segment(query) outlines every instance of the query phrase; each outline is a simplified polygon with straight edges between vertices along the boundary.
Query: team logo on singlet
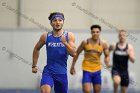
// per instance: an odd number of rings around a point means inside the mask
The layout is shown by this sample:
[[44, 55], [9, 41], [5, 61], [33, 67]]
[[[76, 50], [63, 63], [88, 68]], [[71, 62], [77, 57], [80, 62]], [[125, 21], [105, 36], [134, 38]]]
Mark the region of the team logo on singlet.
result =
[[120, 55], [124, 55], [125, 56], [129, 54], [125, 51], [120, 51], [116, 50], [115, 53], [115, 54]]
[[48, 47], [64, 47], [64, 44], [61, 42], [49, 42], [48, 45]]

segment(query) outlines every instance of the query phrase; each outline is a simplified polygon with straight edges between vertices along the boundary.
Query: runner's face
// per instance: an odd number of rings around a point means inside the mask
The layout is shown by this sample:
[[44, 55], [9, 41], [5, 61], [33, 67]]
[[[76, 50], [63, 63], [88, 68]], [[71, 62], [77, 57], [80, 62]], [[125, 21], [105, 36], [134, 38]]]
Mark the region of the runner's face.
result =
[[98, 29], [100, 28], [93, 28], [91, 31], [92, 38], [95, 40], [98, 40], [99, 38], [100, 32], [102, 32]]
[[54, 30], [58, 31], [62, 29], [64, 23], [62, 19], [60, 18], [56, 18], [52, 20], [51, 25], [53, 27], [53, 31]]
[[119, 35], [119, 41], [121, 42], [125, 42], [126, 40], [126, 32], [120, 32]]

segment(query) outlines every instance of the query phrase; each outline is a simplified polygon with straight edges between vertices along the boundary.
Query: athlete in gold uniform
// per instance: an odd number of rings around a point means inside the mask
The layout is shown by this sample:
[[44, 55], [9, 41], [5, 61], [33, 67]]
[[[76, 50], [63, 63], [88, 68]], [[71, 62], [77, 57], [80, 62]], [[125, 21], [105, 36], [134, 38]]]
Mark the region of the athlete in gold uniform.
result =
[[71, 67], [70, 72], [72, 75], [75, 74], [75, 69], [74, 67], [76, 62], [78, 58], [80, 53], [84, 50], [84, 59], [82, 64], [83, 74], [82, 85], [83, 83], [83, 92], [86, 93], [90, 93], [91, 89], [91, 82], [93, 85], [94, 90], [93, 88], [94, 93], [100, 93], [101, 89], [101, 67], [102, 69], [101, 58], [100, 58], [103, 51], [105, 56], [104, 58], [104, 61], [107, 67], [110, 67], [109, 63], [108, 65], [109, 59], [109, 51], [108, 46], [106, 42], [107, 41], [101, 40], [99, 36], [100, 36], [101, 28], [99, 25], [92, 25], [91, 28], [91, 33], [92, 37], [87, 39], [88, 40], [83, 40], [79, 47], [78, 47], [76, 56], [73, 59], [73, 61]]

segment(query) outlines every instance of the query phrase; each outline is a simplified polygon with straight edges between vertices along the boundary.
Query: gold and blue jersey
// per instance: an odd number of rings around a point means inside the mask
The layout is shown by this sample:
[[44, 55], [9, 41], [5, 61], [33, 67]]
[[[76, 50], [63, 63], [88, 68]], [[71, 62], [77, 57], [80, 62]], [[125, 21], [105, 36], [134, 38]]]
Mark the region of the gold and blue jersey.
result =
[[82, 69], [86, 71], [93, 72], [95, 72], [101, 70], [101, 66], [102, 68], [101, 63], [101, 58], [100, 58], [103, 51], [103, 47], [100, 43], [99, 41], [99, 44], [95, 44], [87, 43], [84, 48], [84, 59], [82, 65]]

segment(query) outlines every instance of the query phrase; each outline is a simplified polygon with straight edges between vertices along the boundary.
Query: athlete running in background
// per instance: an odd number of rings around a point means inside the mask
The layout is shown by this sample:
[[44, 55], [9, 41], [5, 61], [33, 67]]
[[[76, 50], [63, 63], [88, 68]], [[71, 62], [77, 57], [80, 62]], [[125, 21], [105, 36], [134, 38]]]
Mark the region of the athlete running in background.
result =
[[70, 72], [72, 75], [75, 74], [75, 64], [78, 58], [80, 53], [83, 51], [84, 51], [84, 59], [82, 64], [83, 74], [82, 84], [83, 86], [83, 92], [86, 93], [90, 93], [91, 89], [91, 84], [93, 84], [94, 92], [95, 93], [100, 93], [101, 89], [101, 69], [102, 67], [101, 58], [100, 58], [103, 51], [105, 58], [104, 56], [104, 61], [107, 67], [110, 67], [109, 62], [108, 64], [109, 60], [109, 49], [106, 41], [101, 39], [100, 40], [101, 27], [98, 25], [92, 25], [90, 29], [91, 29], [91, 33], [92, 37], [87, 39], [88, 40], [83, 40], [79, 47], [78, 47], [76, 55], [73, 59], [73, 61], [71, 67]]
[[112, 77], [114, 85], [114, 93], [118, 93], [118, 86], [121, 85], [121, 93], [127, 93], [127, 91], [129, 83], [129, 79], [128, 66], [128, 62], [129, 58], [132, 63], [136, 62], [135, 61], [134, 49], [132, 45], [126, 42], [126, 35], [127, 35], [126, 31], [122, 30], [120, 30], [119, 35], [119, 41], [117, 43], [113, 43], [110, 47], [110, 51], [113, 50], [113, 62], [112, 73]]

